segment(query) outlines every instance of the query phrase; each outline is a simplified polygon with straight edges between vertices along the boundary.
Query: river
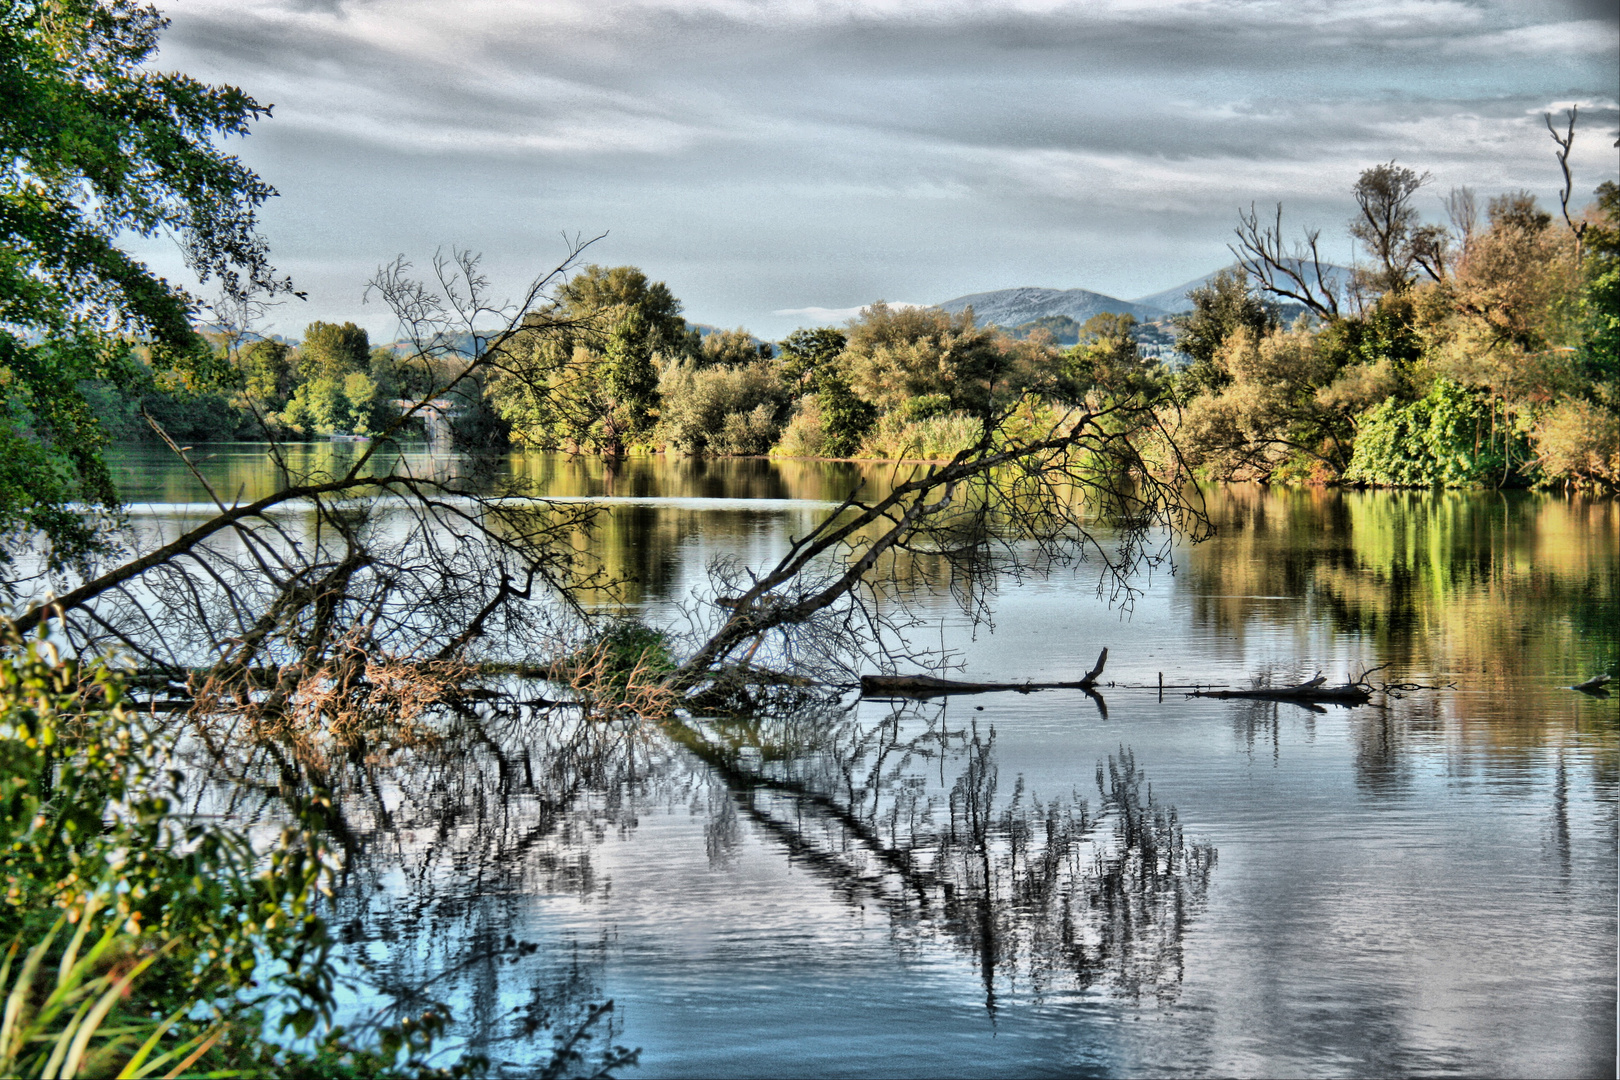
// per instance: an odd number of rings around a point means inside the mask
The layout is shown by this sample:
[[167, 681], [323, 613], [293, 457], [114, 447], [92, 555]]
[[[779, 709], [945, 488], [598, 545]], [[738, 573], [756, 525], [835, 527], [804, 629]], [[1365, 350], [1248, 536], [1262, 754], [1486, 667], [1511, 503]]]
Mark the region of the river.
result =
[[[997, 587], [993, 626], [974, 626], [943, 596], [918, 600], [937, 620], [926, 642], [957, 651], [966, 676], [998, 681], [1075, 679], [1109, 647], [1101, 692], [995, 693], [933, 703], [862, 701], [775, 718], [580, 728], [513, 714], [457, 754], [385, 773], [350, 809], [361, 837], [333, 912], [352, 968], [394, 988], [426, 982], [463, 1020], [457, 1037], [518, 1073], [552, 1051], [547, 1032], [611, 998], [580, 1050], [641, 1049], [620, 1076], [1387, 1075], [1614, 1076], [1616, 1063], [1617, 808], [1620, 804], [1620, 697], [1592, 698], [1566, 688], [1620, 662], [1620, 503], [1531, 492], [1355, 492], [1232, 486], [1205, 492], [1216, 537], [1176, 552], [1174, 572], [1156, 572], [1127, 609], [1100, 598], [1086, 568]], [[603, 462], [529, 453], [501, 464], [545, 493], [606, 500], [609, 517], [591, 542], [648, 621], [671, 621], [716, 554], [763, 563], [858, 483], [882, 484], [888, 466], [755, 460]], [[1353, 709], [1188, 697], [1178, 686], [1343, 676], [1383, 664], [1374, 680], [1429, 685]], [[112, 463], [136, 519], [171, 528], [207, 500], [194, 478], [155, 450], [119, 448]], [[226, 499], [262, 495], [277, 483], [261, 446], [200, 447], [201, 469]], [[323, 445], [299, 451], [313, 461], [355, 450]], [[417, 468], [457, 467], [417, 453]]]

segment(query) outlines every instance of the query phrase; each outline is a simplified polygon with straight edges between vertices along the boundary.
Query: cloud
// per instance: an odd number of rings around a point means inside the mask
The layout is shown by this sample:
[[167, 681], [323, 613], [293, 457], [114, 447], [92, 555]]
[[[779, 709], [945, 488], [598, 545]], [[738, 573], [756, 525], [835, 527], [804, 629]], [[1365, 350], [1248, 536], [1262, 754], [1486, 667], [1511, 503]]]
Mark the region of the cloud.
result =
[[1007, 0], [535, 0], [236, 3], [182, 0], [171, 8], [162, 61], [277, 104], [240, 151], [284, 196], [265, 212], [276, 257], [318, 290], [294, 318], [377, 317], [354, 300], [372, 266], [402, 250], [423, 258], [441, 243], [470, 244], [519, 277], [555, 250], [559, 231], [611, 232], [592, 254], [606, 262], [634, 262], [671, 285], [695, 320], [779, 334], [799, 319], [840, 322], [876, 295], [942, 298], [1033, 281], [1127, 296], [1151, 292], [1221, 266], [1236, 206], [1280, 202], [1333, 237], [1349, 214], [1347, 191], [1361, 167], [1392, 158], [1435, 173], [1437, 190], [1453, 184], [1552, 191], [1559, 179], [1539, 117], [1549, 101], [1585, 100], [1575, 162], [1583, 191], [1612, 174], [1617, 25], [1600, 2], [1461, 0], [1176, 0]]
[[[774, 315], [796, 317], [816, 323], [842, 323], [858, 318], [870, 304], [863, 304], [845, 308], [809, 307], [778, 309], [770, 313]], [[881, 301], [892, 309], [908, 309], [932, 306], [933, 305], [896, 301]]]

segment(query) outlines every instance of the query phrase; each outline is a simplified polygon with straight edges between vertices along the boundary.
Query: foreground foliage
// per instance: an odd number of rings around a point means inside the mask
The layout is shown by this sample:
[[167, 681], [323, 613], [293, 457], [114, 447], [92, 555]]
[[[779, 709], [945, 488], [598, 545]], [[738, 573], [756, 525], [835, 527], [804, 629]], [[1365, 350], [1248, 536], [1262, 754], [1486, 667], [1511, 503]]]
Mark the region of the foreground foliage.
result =
[[[233, 86], [213, 86], [150, 67], [164, 21], [154, 8], [123, 0], [21, 0], [0, 11], [0, 364], [0, 534], [40, 533], [57, 562], [80, 560], [105, 546], [99, 519], [118, 513], [119, 499], [100, 454], [107, 438], [81, 385], [88, 379], [136, 392], [159, 369], [185, 384], [218, 378], [217, 364], [192, 326], [198, 303], [117, 246], [120, 232], [177, 235], [190, 267], [231, 295], [268, 294], [291, 288], [273, 272], [256, 229], [256, 211], [275, 191], [214, 141], [240, 134], [269, 110]], [[137, 358], [136, 338], [154, 367]]]
[[366, 1029], [358, 1040], [332, 1022], [336, 976], [322, 905], [334, 864], [326, 831], [329, 806], [319, 793], [293, 797], [288, 822], [267, 848], [212, 818], [183, 811], [172, 738], [136, 714], [119, 675], [100, 663], [84, 665], [59, 657], [50, 643], [8, 636], [0, 653], [0, 877], [5, 886], [0, 932], [10, 945], [0, 969], [0, 1073], [10, 1076], [281, 1075], [416, 1075], [438, 1071], [426, 1063], [444, 1014]]

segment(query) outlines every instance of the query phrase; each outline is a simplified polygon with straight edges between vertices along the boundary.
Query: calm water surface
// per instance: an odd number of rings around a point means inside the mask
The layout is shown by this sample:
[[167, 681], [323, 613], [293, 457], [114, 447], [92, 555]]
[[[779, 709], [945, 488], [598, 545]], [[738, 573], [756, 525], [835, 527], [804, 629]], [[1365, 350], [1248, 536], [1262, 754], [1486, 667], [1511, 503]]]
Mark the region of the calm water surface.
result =
[[[1217, 538], [1179, 553], [1175, 573], [1154, 576], [1129, 612], [1102, 603], [1084, 572], [1002, 587], [993, 630], [972, 627], [944, 601], [928, 600], [970, 676], [999, 680], [1077, 678], [1105, 644], [1111, 651], [1101, 703], [1074, 692], [982, 695], [929, 704], [866, 701], [783, 719], [564, 730], [521, 715], [496, 718], [475, 749], [393, 772], [348, 809], [364, 847], [352, 863], [338, 911], [350, 956], [398, 986], [436, 976], [474, 1044], [519, 1071], [551, 1048], [530, 1033], [594, 1000], [615, 1002], [591, 1038], [643, 1050], [624, 1075], [1615, 1075], [1618, 698], [1597, 700], [1561, 688], [1620, 663], [1620, 504], [1539, 494], [1299, 492], [1235, 487], [1207, 492]], [[821, 463], [634, 461], [609, 472], [598, 462], [528, 454], [503, 463], [547, 493], [610, 499], [610, 516], [591, 541], [648, 619], [670, 619], [716, 554], [763, 563], [860, 481], [881, 486], [885, 469]], [[1455, 685], [1352, 710], [1190, 698], [1147, 685], [1339, 676], [1383, 663], [1390, 681]], [[151, 452], [127, 450], [118, 463], [137, 517], [170, 529], [206, 498], [190, 477]], [[202, 467], [226, 497], [262, 495], [277, 483], [260, 447], [217, 447]], [[540, 947], [517, 960], [488, 958], [508, 936]], [[416, 468], [459, 467], [417, 454]]]

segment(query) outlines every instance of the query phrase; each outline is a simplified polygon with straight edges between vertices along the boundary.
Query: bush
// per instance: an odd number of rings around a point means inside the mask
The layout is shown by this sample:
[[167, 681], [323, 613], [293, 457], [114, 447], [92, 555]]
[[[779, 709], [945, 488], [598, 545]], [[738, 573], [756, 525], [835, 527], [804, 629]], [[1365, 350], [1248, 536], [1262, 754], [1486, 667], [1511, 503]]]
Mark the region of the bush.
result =
[[811, 393], [798, 400], [777, 444], [770, 452], [773, 456], [814, 458], [835, 456], [828, 451], [828, 437], [818, 396]]
[[1532, 435], [1538, 465], [1547, 479], [1577, 487], [1620, 488], [1620, 413], [1585, 400], [1560, 402], [1540, 418]]
[[1484, 397], [1441, 377], [1425, 397], [1404, 406], [1391, 399], [1364, 414], [1346, 477], [1346, 482], [1387, 486], [1437, 486], [1454, 487], [1500, 482], [1507, 468], [1506, 452], [1518, 448], [1513, 457], [1525, 462], [1529, 455], [1521, 437], [1509, 432], [1506, 441], [1493, 435], [1490, 407]]
[[918, 420], [908, 420], [901, 411], [883, 416], [868, 434], [860, 447], [862, 456], [891, 460], [911, 459], [932, 460], [947, 460], [963, 449], [974, 444], [981, 436], [983, 429], [981, 420], [963, 412], [953, 412], [943, 415], [930, 415]]
[[762, 360], [744, 365], [698, 368], [690, 359], [667, 365], [660, 380], [662, 436], [669, 446], [681, 452], [750, 455], [766, 453], [780, 435], [789, 405], [789, 392], [770, 362]]

